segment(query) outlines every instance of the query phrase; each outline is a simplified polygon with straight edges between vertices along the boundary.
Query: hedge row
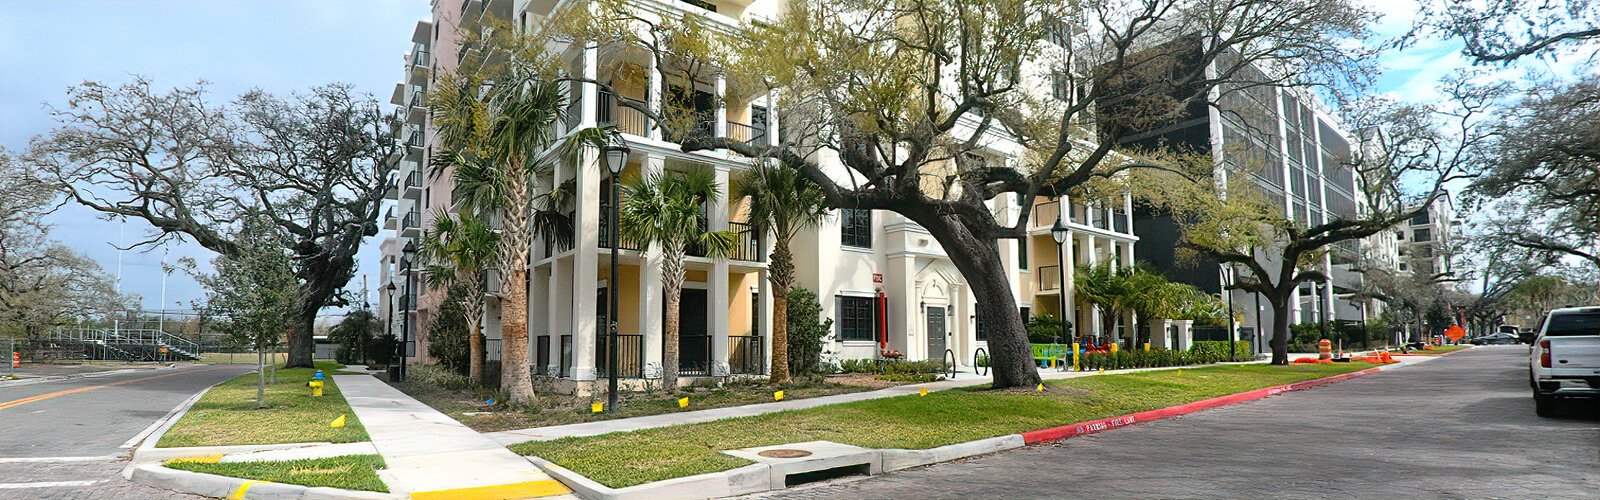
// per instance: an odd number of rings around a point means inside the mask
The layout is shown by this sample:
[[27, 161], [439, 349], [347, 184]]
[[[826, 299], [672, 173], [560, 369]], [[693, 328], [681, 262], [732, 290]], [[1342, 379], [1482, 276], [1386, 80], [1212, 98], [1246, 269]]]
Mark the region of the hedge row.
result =
[[[1180, 351], [1156, 348], [1146, 351], [1141, 349], [1120, 351], [1116, 353], [1089, 353], [1080, 360], [1081, 366], [1086, 370], [1165, 367], [1209, 364], [1231, 360], [1230, 354], [1227, 341], [1200, 341], [1187, 351]], [[1231, 358], [1235, 361], [1253, 361], [1255, 357], [1249, 342], [1239, 341], [1237, 355]]]

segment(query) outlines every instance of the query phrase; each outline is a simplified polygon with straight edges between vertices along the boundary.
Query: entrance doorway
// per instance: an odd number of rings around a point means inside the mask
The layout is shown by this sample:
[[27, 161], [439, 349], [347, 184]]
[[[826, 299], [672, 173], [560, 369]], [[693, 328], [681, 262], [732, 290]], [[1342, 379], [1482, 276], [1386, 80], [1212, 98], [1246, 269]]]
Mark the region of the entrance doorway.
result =
[[708, 290], [685, 288], [681, 290], [679, 309], [680, 326], [679, 331], [679, 373], [683, 376], [711, 376], [711, 340], [708, 327]]
[[948, 334], [946, 326], [946, 318], [945, 307], [930, 306], [925, 309], [927, 331], [928, 360], [943, 360], [947, 349], [948, 339]]

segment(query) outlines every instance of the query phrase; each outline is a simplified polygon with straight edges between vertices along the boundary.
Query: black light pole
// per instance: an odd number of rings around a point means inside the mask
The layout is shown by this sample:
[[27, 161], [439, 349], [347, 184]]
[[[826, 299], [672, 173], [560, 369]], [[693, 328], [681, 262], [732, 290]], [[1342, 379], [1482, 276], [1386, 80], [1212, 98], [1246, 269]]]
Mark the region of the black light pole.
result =
[[405, 296], [406, 306], [402, 309], [403, 321], [402, 337], [398, 346], [399, 370], [399, 381], [404, 381], [406, 377], [406, 353], [409, 342], [412, 318], [410, 313], [416, 306], [411, 299], [415, 280], [414, 261], [416, 257], [416, 248], [413, 241], [408, 241], [402, 250], [406, 281]]
[[1064, 271], [1065, 265], [1064, 244], [1070, 235], [1070, 231], [1062, 219], [1060, 211], [1060, 201], [1058, 201], [1058, 218], [1050, 231], [1057, 246], [1058, 268], [1058, 296], [1061, 331], [1062, 338], [1069, 344], [1076, 343], [1071, 333], [1067, 331], [1067, 321], [1066, 316], [1067, 308], [1065, 296], [1065, 275]]
[[[389, 294], [389, 311], [388, 320], [385, 325], [385, 332], [386, 336], [393, 336], [392, 327], [394, 320], [397, 298], [395, 294], [397, 287], [392, 279], [387, 286]], [[365, 351], [365, 346], [360, 346], [362, 354], [362, 361], [367, 362], [369, 353]]]
[[610, 174], [610, 188], [607, 236], [610, 247], [610, 275], [608, 283], [608, 371], [609, 388], [608, 393], [607, 412], [617, 412], [618, 374], [618, 311], [619, 307], [618, 262], [618, 248], [620, 244], [620, 230], [618, 220], [618, 193], [619, 189], [618, 176], [623, 169], [631, 149], [621, 144], [605, 146], [604, 151], [605, 161]]
[[1320, 327], [1323, 339], [1328, 339], [1329, 335], [1327, 317], [1327, 306], [1331, 301], [1328, 295], [1329, 291], [1326, 280], [1318, 283], [1320, 291], [1318, 298], [1318, 306]]

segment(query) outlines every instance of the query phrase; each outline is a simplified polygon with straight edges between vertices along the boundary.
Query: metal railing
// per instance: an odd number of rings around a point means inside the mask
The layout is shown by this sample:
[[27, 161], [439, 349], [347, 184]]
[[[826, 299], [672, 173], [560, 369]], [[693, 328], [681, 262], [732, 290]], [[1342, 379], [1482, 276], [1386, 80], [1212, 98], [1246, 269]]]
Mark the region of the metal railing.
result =
[[765, 349], [763, 336], [755, 335], [729, 335], [729, 362], [731, 374], [765, 374]]
[[1119, 211], [1112, 211], [1112, 231], [1125, 234], [1129, 232], [1128, 227], [1128, 221], [1127, 214]]
[[410, 95], [410, 100], [408, 101], [408, 105], [414, 107], [420, 107], [424, 108], [428, 106], [425, 97], [425, 93], [420, 89], [414, 89]]
[[1038, 266], [1036, 274], [1037, 286], [1037, 290], [1041, 291], [1050, 290], [1059, 290], [1061, 287], [1059, 265], [1050, 265], [1046, 266]]
[[411, 147], [418, 148], [422, 148], [424, 139], [423, 134], [419, 129], [418, 131], [414, 131], [407, 137], [406, 144]]
[[[625, 378], [643, 378], [643, 336], [639, 334], [617, 334], [617, 341], [618, 377]], [[609, 368], [610, 353], [609, 348], [610, 335], [605, 333], [597, 334], [596, 352], [598, 376], [603, 377], [608, 377], [610, 373]]]
[[421, 176], [419, 171], [413, 170], [406, 175], [404, 187], [408, 190], [421, 188]]
[[764, 261], [764, 253], [761, 247], [761, 240], [759, 232], [750, 223], [729, 221], [728, 230], [734, 233], [735, 245], [731, 258], [736, 260], [760, 262]]
[[641, 106], [646, 106], [645, 102], [616, 95], [602, 90], [598, 95], [597, 112], [597, 122], [601, 125], [614, 125], [618, 132], [641, 136], [646, 136], [650, 123], [644, 113], [634, 108], [622, 104], [629, 103]]
[[679, 340], [679, 376], [712, 376], [712, 337], [708, 335], [682, 335]]
[[599, 247], [607, 249], [612, 248], [613, 239], [619, 242], [617, 248], [620, 250], [642, 250], [643, 246], [638, 242], [622, 236], [620, 233], [614, 235], [610, 228], [609, 213], [610, 207], [608, 203], [602, 203], [600, 210], [601, 217], [599, 223]]
[[166, 358], [176, 357], [192, 359], [201, 359], [201, 350], [198, 343], [164, 331], [144, 329], [130, 329], [58, 328], [47, 333], [42, 340], [60, 344], [72, 344], [86, 350], [91, 347], [118, 359], [162, 359], [159, 351], [162, 347], [168, 350]]
[[402, 230], [415, 229], [420, 228], [420, 214], [413, 210], [405, 214], [400, 226]]
[[760, 147], [766, 145], [766, 129], [754, 127], [752, 125], [731, 121], [726, 122], [727, 138], [742, 142], [753, 147]]

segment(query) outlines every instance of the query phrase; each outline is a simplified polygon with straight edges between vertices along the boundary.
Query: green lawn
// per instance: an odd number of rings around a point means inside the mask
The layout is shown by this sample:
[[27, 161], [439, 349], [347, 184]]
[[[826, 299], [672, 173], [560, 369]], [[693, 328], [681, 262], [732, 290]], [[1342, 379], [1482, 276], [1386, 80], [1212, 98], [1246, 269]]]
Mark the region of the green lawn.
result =
[[1431, 349], [1427, 350], [1411, 350], [1409, 354], [1426, 355], [1441, 355], [1461, 350], [1467, 349], [1469, 346], [1451, 345], [1447, 345], [1443, 346], [1435, 346]]
[[1369, 368], [1371, 364], [1356, 362], [1325, 365], [1236, 365], [1073, 378], [1049, 382], [1045, 393], [1028, 390], [996, 391], [972, 388], [933, 392], [926, 396], [902, 396], [689, 425], [513, 445], [511, 449], [519, 454], [539, 456], [613, 488], [730, 469], [750, 463], [718, 452], [724, 450], [818, 440], [825, 440], [871, 448], [923, 449], [1154, 409], [1270, 386], [1280, 385]]
[[[323, 398], [313, 398], [306, 384], [315, 370], [305, 368], [277, 369], [277, 382], [267, 386], [266, 401], [268, 408], [255, 409], [257, 377], [255, 373], [244, 374], [212, 388], [158, 441], [157, 447], [174, 447], [311, 442], [327, 442], [340, 443], [368, 441], [368, 436], [330, 376], [326, 381]], [[317, 367], [331, 375], [340, 366], [332, 362], [317, 361]], [[332, 429], [329, 424], [342, 414], [346, 416], [346, 426]]]
[[169, 461], [164, 466], [175, 469], [240, 478], [314, 487], [329, 487], [380, 492], [389, 492], [375, 470], [385, 468], [385, 463], [379, 455], [350, 455], [337, 457], [283, 461], [236, 463], [211, 463], [179, 460]]

